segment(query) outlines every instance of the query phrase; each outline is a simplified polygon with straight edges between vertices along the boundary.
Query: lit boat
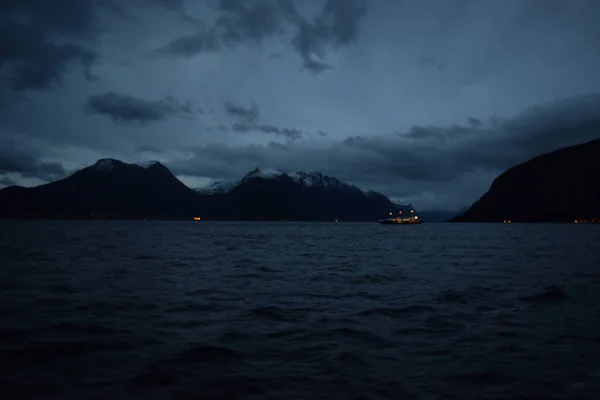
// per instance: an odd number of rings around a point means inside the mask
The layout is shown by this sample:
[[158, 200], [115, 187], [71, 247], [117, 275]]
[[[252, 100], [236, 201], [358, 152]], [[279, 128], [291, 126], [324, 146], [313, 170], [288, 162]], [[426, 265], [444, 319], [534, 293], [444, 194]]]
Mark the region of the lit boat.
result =
[[[381, 224], [419, 224], [422, 222], [417, 215], [414, 214], [414, 210], [409, 211], [411, 212], [410, 216], [406, 217], [398, 216], [400, 217], [392, 217], [384, 219], [379, 220], [380, 225]], [[399, 215], [402, 215], [402, 212], [400, 211]], [[392, 215], [392, 213], [389, 214]]]
[[381, 224], [419, 224], [423, 222], [417, 217], [418, 218], [390, 218], [379, 220], [380, 225]]

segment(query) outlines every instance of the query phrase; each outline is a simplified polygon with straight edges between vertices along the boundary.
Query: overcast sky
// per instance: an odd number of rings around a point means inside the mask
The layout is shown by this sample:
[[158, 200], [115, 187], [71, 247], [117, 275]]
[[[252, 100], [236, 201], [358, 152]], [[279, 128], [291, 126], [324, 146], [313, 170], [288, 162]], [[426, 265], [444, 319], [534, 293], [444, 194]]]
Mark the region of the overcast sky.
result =
[[258, 165], [286, 171], [319, 171], [365, 188], [410, 201], [420, 209], [456, 210], [473, 202], [488, 189], [494, 177], [507, 168], [546, 151], [600, 137], [600, 0], [107, 0], [4, 0], [0, 4], [0, 187], [15, 183], [30, 186], [56, 179], [107, 156], [127, 161], [160, 160], [190, 186], [240, 177]]

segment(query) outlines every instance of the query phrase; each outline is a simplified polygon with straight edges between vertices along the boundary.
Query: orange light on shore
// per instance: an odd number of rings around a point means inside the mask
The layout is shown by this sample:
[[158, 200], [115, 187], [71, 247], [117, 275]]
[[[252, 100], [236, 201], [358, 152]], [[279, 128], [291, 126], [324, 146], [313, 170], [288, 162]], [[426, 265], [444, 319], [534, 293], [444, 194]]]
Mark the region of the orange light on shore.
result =
[[199, 217], [194, 217], [193, 219], [196, 221], [200, 221], [202, 219]]

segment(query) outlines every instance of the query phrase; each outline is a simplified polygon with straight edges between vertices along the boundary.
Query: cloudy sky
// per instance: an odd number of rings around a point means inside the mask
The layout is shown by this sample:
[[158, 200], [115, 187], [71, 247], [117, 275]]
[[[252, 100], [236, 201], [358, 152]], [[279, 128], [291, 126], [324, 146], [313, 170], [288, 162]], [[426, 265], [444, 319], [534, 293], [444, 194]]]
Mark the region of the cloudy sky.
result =
[[456, 210], [479, 198], [502, 170], [546, 151], [600, 137], [600, 0], [39, 0], [3, 0], [0, 11], [0, 187], [15, 184], [30, 186], [57, 179], [107, 156], [127, 161], [161, 160], [189, 186], [199, 186], [217, 180], [239, 178], [258, 165], [286, 171], [317, 171], [411, 202], [422, 209]]

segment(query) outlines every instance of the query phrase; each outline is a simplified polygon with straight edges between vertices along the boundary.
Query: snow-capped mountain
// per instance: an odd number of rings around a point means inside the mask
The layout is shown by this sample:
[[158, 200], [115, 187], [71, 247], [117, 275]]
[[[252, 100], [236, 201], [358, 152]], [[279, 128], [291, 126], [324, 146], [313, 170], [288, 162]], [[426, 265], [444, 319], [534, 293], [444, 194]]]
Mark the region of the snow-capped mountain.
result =
[[282, 176], [286, 176], [288, 175], [278, 169], [270, 168], [262, 168], [258, 167], [251, 171], [245, 175], [242, 181], [245, 179], [260, 178], [264, 179], [275, 178]]
[[303, 172], [296, 172], [289, 175], [295, 182], [303, 185], [307, 187], [337, 188], [353, 188], [353, 186], [347, 184], [335, 178], [324, 175], [318, 172], [309, 173]]
[[138, 167], [146, 169], [156, 167], [163, 168], [167, 168], [158, 161], [150, 161], [131, 163], [127, 163], [116, 159], [110, 158], [99, 159], [96, 163], [84, 169], [91, 170], [102, 170], [109, 171], [114, 170], [121, 167]]
[[[341, 189], [348, 190], [360, 190], [359, 188], [345, 183], [336, 178], [324, 175], [319, 172], [294, 172], [288, 174], [278, 169], [272, 168], [263, 168], [257, 167], [239, 180], [220, 181], [216, 181], [205, 187], [196, 189], [197, 192], [204, 194], [226, 193], [243, 183], [253, 179], [275, 179], [279, 178], [288, 179], [304, 187], [309, 188]], [[368, 195], [370, 192], [364, 192]]]
[[122, 162], [114, 159], [108, 158], [105, 159], [101, 159], [91, 166], [87, 168], [90, 168], [96, 170], [113, 170], [120, 165], [123, 164]]
[[229, 191], [240, 184], [240, 180], [234, 180], [230, 181], [216, 181], [205, 187], [195, 189], [195, 191], [201, 194], [209, 195], [221, 193], [225, 193]]

